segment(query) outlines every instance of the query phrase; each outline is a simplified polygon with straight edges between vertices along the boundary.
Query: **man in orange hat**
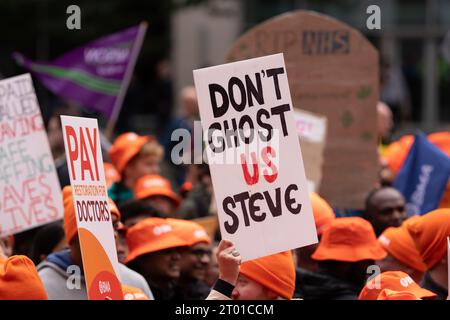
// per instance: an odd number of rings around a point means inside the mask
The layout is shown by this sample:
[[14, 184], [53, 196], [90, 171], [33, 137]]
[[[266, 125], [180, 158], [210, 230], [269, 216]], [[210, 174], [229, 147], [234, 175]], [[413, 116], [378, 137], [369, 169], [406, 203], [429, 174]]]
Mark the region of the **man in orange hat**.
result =
[[168, 217], [175, 217], [176, 211], [181, 201], [180, 197], [172, 190], [170, 183], [168, 180], [158, 175], [145, 175], [137, 180], [134, 189], [135, 199], [141, 200], [164, 214]]
[[158, 174], [160, 170], [160, 164], [164, 155], [164, 151], [162, 147], [153, 136], [140, 136], [132, 132], [128, 132], [117, 137], [109, 151], [109, 156], [111, 161], [121, 178], [120, 181], [112, 184], [108, 191], [109, 196], [119, 205], [125, 201], [133, 198], [133, 188], [137, 180], [144, 175], [153, 174]]
[[33, 263], [28, 257], [21, 255], [12, 256], [8, 258], [4, 256], [1, 247], [0, 249], [0, 300], [47, 300], [48, 298], [46, 291]]
[[[65, 250], [48, 255], [46, 259], [37, 266], [37, 270], [47, 292], [50, 300], [87, 300], [87, 295], [86, 284], [83, 274], [83, 263], [77, 227], [72, 189], [69, 185], [63, 188], [64, 222], [64, 230], [69, 247], [69, 250]], [[142, 276], [120, 263], [118, 276], [122, 284], [140, 289], [150, 298], [154, 297], [146, 281]], [[120, 220], [120, 213], [113, 208], [111, 211], [111, 222], [114, 219]]]
[[366, 199], [365, 210], [363, 217], [371, 223], [378, 237], [387, 227], [398, 227], [406, 220], [407, 216], [405, 205], [405, 200], [402, 194], [394, 188], [390, 187], [381, 187], [370, 192]]
[[439, 299], [443, 300], [447, 298], [448, 294], [448, 275], [447, 237], [450, 237], [450, 209], [438, 209], [425, 214], [407, 224], [407, 228], [409, 233], [413, 239], [425, 265], [427, 270], [421, 283], [421, 286], [437, 294]]
[[180, 266], [181, 252], [181, 247], [186, 246], [186, 242], [175, 233], [173, 225], [166, 219], [162, 218], [148, 218], [137, 223], [127, 231], [127, 240], [129, 252], [126, 262], [127, 266], [139, 273], [146, 279], [152, 289], [156, 300], [172, 300], [175, 296], [175, 287], [180, 275], [181, 270]]
[[381, 234], [378, 240], [388, 254], [385, 258], [376, 262], [380, 267], [382, 271], [402, 271], [410, 275], [416, 282], [420, 282], [426, 269], [426, 265], [424, 264], [412, 238], [411, 237], [407, 229], [407, 225], [419, 217], [413, 217], [408, 219], [399, 227], [389, 227]]
[[315, 280], [311, 276], [309, 285], [303, 287], [303, 299], [355, 300], [365, 283], [368, 267], [375, 264], [375, 260], [382, 260], [386, 255], [386, 253], [376, 238], [373, 228], [370, 223], [360, 217], [336, 218], [330, 224], [324, 231], [317, 249], [311, 257], [318, 261], [319, 269], [315, 276]]
[[208, 269], [210, 265], [212, 252], [211, 245], [211, 240], [206, 231], [202, 226], [195, 222], [186, 220], [176, 219], [168, 219], [168, 221], [173, 227], [176, 234], [186, 242], [186, 246], [181, 249], [180, 270], [180, 277], [177, 284], [176, 293], [176, 298], [183, 300], [202, 300], [207, 297], [211, 289], [205, 282]]
[[[382, 299], [386, 300], [405, 299], [398, 293], [408, 293], [413, 295], [417, 299], [435, 299], [437, 295], [430, 291], [420, 287], [408, 274], [400, 271], [386, 271], [369, 280], [361, 291], [358, 298], [360, 300], [375, 300]], [[389, 290], [392, 292], [385, 292], [380, 296], [383, 290]]]

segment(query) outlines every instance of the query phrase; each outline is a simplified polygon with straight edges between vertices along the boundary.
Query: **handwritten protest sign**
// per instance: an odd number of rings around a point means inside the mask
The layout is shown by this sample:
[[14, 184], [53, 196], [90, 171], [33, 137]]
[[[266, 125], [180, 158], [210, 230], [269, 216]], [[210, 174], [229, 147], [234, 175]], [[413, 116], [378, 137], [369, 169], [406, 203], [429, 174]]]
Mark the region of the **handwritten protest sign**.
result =
[[379, 95], [378, 52], [359, 31], [330, 17], [313, 12], [303, 11], [296, 11], [274, 17], [252, 28], [238, 39], [228, 53], [227, 61], [231, 62], [283, 52], [285, 57], [294, 108], [313, 112], [325, 116], [328, 120], [326, 144], [324, 155], [323, 174], [319, 192], [333, 207], [340, 208], [363, 209], [365, 198], [377, 181], [379, 168], [377, 149], [376, 105]]
[[73, 194], [76, 219], [82, 255], [83, 265], [89, 299], [94, 300], [104, 299], [123, 300], [120, 282], [117, 277], [118, 271], [118, 262], [106, 185], [97, 120], [77, 117], [61, 116], [67, 161]]
[[62, 218], [63, 214], [61, 191], [39, 106], [30, 75], [25, 74], [0, 81], [0, 237], [20, 232]]
[[222, 237], [233, 241], [240, 252], [244, 261], [307, 245], [317, 242], [315, 226], [308, 194], [307, 185], [299, 143], [294, 121], [292, 103], [289, 90], [287, 74], [282, 54], [265, 57], [207, 68], [193, 71], [202, 124], [205, 134], [206, 151], [211, 172]]
[[294, 111], [294, 116], [298, 135], [300, 140], [300, 144], [305, 167], [305, 171], [309, 186], [308, 190], [312, 192], [317, 192], [320, 186], [322, 174], [323, 156], [325, 145], [326, 133], [327, 119], [310, 112], [303, 111], [298, 109]]

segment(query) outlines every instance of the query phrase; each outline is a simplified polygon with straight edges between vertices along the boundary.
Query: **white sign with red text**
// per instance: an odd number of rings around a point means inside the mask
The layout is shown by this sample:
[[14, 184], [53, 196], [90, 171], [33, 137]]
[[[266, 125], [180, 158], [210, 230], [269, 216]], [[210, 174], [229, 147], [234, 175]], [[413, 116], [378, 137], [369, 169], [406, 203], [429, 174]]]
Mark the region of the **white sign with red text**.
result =
[[100, 143], [100, 138], [97, 120], [93, 119], [77, 117], [61, 116], [66, 155], [74, 201], [74, 206], [82, 255], [83, 265], [88, 293], [88, 298], [92, 300], [105, 299], [122, 300], [123, 296], [118, 278], [118, 260], [110, 211]]
[[16, 233], [61, 219], [63, 215], [61, 190], [38, 102], [30, 74], [25, 74], [0, 81], [0, 237]]

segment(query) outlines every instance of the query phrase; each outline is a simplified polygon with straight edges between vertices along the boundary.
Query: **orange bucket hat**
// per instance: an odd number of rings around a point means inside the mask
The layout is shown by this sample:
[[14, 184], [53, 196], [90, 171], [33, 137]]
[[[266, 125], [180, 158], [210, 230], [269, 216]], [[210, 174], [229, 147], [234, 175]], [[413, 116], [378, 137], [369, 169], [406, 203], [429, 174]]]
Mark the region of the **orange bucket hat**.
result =
[[246, 277], [277, 293], [280, 296], [286, 299], [291, 299], [293, 295], [295, 287], [295, 277], [296, 277], [293, 257], [290, 251], [283, 252], [253, 260], [250, 260], [243, 263], [240, 268], [240, 272]]
[[120, 175], [122, 173], [129, 161], [137, 155], [145, 144], [154, 138], [150, 136], [140, 136], [132, 132], [127, 132], [129, 133], [124, 133], [118, 136], [115, 140], [109, 151], [109, 157]]
[[315, 260], [330, 260], [350, 262], [355, 262], [363, 260], [379, 260], [384, 258], [387, 254], [376, 238], [374, 230], [371, 224], [363, 218], [357, 217], [347, 217], [343, 218], [338, 218], [332, 221], [328, 227], [324, 231], [318, 247], [311, 257]]
[[168, 198], [177, 206], [180, 204], [181, 200], [179, 196], [172, 190], [170, 183], [168, 180], [158, 175], [145, 175], [137, 180], [134, 190], [135, 198], [139, 200], [154, 196], [164, 196]]
[[208, 234], [205, 229], [200, 225], [192, 221], [179, 219], [168, 218], [167, 220], [173, 227], [175, 234], [185, 241], [187, 246], [192, 246], [198, 243], [205, 243], [210, 244], [211, 240]]
[[310, 199], [312, 207], [316, 228], [318, 236], [322, 234], [324, 229], [336, 218], [333, 210], [331, 207], [321, 196], [314, 192], [310, 192]]
[[417, 297], [421, 299], [426, 298], [431, 299], [436, 297], [436, 294], [426, 289], [422, 288], [407, 274], [403, 272], [399, 271], [388, 271], [380, 274], [368, 281], [360, 293], [358, 300], [377, 300], [380, 293], [383, 289], [388, 289], [394, 291], [404, 292], [408, 292], [413, 294]]
[[425, 265], [430, 269], [438, 263], [443, 258], [447, 251], [447, 239], [450, 235], [450, 209], [438, 209], [421, 216], [406, 224], [407, 229], [412, 237]]
[[46, 291], [42, 282], [32, 261], [28, 257], [21, 255], [16, 255], [6, 259], [0, 259], [0, 300], [47, 300], [48, 298]]
[[171, 248], [187, 246], [187, 243], [176, 234], [173, 226], [167, 219], [161, 218], [146, 218], [127, 230], [126, 237], [129, 249], [129, 253], [126, 259], [125, 263], [128, 263], [133, 260], [142, 255]]
[[[423, 262], [421, 257], [415, 245], [415, 244], [408, 231], [405, 224], [401, 224], [403, 225], [399, 227], [389, 227], [379, 236], [378, 240], [385, 250], [390, 254], [396, 259], [405, 265], [423, 273], [425, 272], [427, 267]], [[415, 217], [411, 217], [413, 218], [407, 220], [415, 219]]]
[[[73, 239], [78, 233], [75, 212], [73, 196], [72, 191], [72, 186], [65, 186], [62, 191], [63, 195], [64, 217], [64, 221], [63, 225], [67, 241], [68, 241], [69, 245]], [[112, 199], [108, 199], [110, 207], [111, 214], [117, 216], [118, 220], [120, 220], [120, 213], [117, 207]]]

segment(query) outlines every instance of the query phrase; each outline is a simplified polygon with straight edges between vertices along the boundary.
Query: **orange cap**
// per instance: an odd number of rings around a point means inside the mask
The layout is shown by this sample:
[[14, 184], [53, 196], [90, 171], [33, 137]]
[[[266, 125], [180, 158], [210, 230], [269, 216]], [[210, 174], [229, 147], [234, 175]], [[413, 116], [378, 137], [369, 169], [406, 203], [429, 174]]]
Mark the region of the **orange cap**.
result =
[[333, 210], [329, 204], [321, 197], [315, 192], [310, 192], [310, 198], [317, 232], [318, 236], [322, 234], [324, 229], [335, 219], [335, 215]]
[[428, 135], [428, 140], [449, 156], [450, 156], [450, 132], [437, 132]]
[[174, 228], [167, 219], [161, 218], [148, 218], [139, 222], [135, 225], [128, 229], [126, 236], [129, 249], [129, 253], [126, 259], [125, 263], [128, 263], [133, 260], [142, 255], [167, 249], [176, 247], [187, 246], [187, 243], [174, 232]]
[[389, 167], [394, 174], [397, 174], [400, 170], [414, 141], [414, 136], [410, 135], [405, 135], [401, 139], [390, 144], [385, 151], [385, 159], [387, 160]]
[[202, 243], [202, 242], [210, 244], [211, 240], [208, 234], [205, 229], [199, 224], [195, 222], [187, 220], [168, 218], [167, 220], [173, 227], [173, 229], [177, 236], [178, 236], [185, 241], [187, 246], [192, 246], [198, 243]]
[[377, 300], [380, 293], [383, 289], [388, 289], [393, 291], [404, 292], [408, 292], [413, 294], [417, 297], [421, 299], [426, 298], [435, 298], [437, 295], [430, 291], [420, 287], [409, 275], [403, 272], [399, 271], [388, 271], [380, 274], [368, 281], [362, 290], [358, 298], [360, 300]]
[[376, 260], [383, 259], [387, 254], [377, 240], [372, 225], [364, 219], [359, 217], [346, 217], [333, 220], [330, 224], [324, 231], [318, 247], [311, 257], [315, 260], [330, 260], [350, 262], [354, 262], [364, 260]]
[[127, 132], [129, 133], [124, 133], [118, 136], [115, 140], [109, 151], [109, 156], [113, 164], [117, 170], [119, 174], [121, 174], [130, 160], [136, 156], [144, 145], [154, 137], [148, 136], [140, 136], [132, 132]]
[[447, 239], [450, 235], [450, 209], [438, 209], [421, 216], [406, 224], [408, 230], [415, 243], [424, 263], [426, 264], [428, 270], [434, 267], [443, 258], [447, 251]]
[[42, 282], [32, 261], [28, 257], [21, 255], [16, 255], [0, 262], [0, 300], [47, 300], [48, 297]]
[[[385, 250], [390, 254], [396, 259], [405, 265], [423, 273], [426, 271], [426, 266], [423, 262], [421, 257], [417, 249], [413, 240], [404, 224], [399, 227], [389, 227], [379, 236], [378, 240]], [[407, 220], [416, 219], [413, 217]]]
[[181, 201], [179, 197], [172, 189], [169, 181], [166, 179], [158, 175], [145, 175], [137, 180], [134, 190], [135, 198], [139, 200], [150, 197], [155, 196], [163, 196], [167, 197], [174, 202], [177, 207]]
[[240, 268], [240, 272], [246, 277], [273, 291], [285, 299], [291, 299], [293, 295], [295, 287], [295, 277], [296, 277], [293, 257], [290, 251], [283, 252], [253, 260], [250, 260], [243, 263]]
[[405, 291], [395, 291], [387, 289], [383, 289], [380, 293], [377, 298], [377, 300], [423, 300], [419, 298], [413, 293]]
[[[78, 232], [77, 225], [75, 213], [74, 203], [72, 191], [72, 186], [65, 186], [63, 189], [63, 194], [64, 216], [64, 229], [67, 241], [68, 241], [69, 245]], [[117, 207], [112, 199], [108, 198], [108, 200], [110, 207], [111, 214], [114, 215], [120, 220], [120, 213]]]
[[124, 298], [124, 300], [151, 300], [147, 296], [141, 289], [134, 287], [122, 284], [121, 287], [122, 287], [122, 291]]
[[115, 182], [121, 181], [120, 180], [121, 178], [119, 174], [113, 165], [105, 162], [104, 165], [104, 169], [106, 184], [108, 188]]

